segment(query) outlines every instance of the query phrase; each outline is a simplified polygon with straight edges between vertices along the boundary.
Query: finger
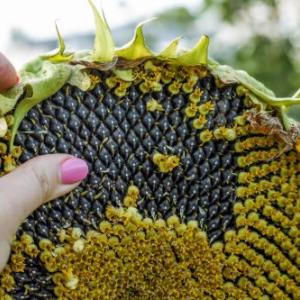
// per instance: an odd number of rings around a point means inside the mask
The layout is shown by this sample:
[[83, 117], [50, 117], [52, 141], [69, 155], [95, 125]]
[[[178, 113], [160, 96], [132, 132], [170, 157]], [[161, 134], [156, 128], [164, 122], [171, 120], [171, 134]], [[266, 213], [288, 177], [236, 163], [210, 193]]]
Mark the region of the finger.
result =
[[55, 154], [37, 157], [20, 166], [16, 170], [0, 179], [0, 197], [1, 217], [0, 224], [5, 224], [5, 228], [0, 228], [0, 237], [9, 240], [19, 226], [30, 213], [47, 201], [58, 197], [69, 192], [77, 186], [88, 174], [88, 167], [85, 161], [65, 154]]
[[0, 239], [0, 275], [3, 268], [4, 268], [8, 260], [10, 252], [10, 247], [9, 242], [5, 240], [5, 241]]
[[18, 78], [17, 73], [15, 69], [8, 59], [1, 53], [0, 54], [0, 91], [3, 91], [12, 87], [18, 82]]

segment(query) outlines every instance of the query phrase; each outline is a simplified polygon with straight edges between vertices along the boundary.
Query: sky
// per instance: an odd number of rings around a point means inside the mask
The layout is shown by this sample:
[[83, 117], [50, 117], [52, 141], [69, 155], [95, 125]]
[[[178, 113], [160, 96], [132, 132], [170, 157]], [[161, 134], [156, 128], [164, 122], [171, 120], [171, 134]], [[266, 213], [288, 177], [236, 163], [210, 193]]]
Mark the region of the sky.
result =
[[[87, 0], [8, 0], [0, 0], [1, 5], [0, 16], [0, 50], [10, 57], [18, 68], [29, 58], [27, 56], [33, 57], [37, 54], [35, 49], [22, 49], [23, 53], [18, 49], [18, 45], [13, 45], [9, 35], [13, 29], [19, 29], [31, 38], [44, 40], [56, 36], [54, 24], [57, 20], [62, 35], [68, 35], [72, 33], [83, 33], [90, 32], [94, 30], [93, 16]], [[138, 22], [152, 17], [165, 9], [182, 5], [191, 9], [199, 4], [199, 0], [165, 0], [161, 1], [155, 0], [93, 0], [98, 7], [102, 6], [105, 12], [106, 18], [111, 28], [117, 27], [136, 20]]]
[[[54, 39], [56, 35], [54, 24], [57, 20], [62, 35], [66, 37], [73, 33], [82, 34], [94, 32], [94, 22], [92, 12], [86, 0], [0, 0], [0, 51], [5, 53], [11, 59], [18, 69], [27, 61], [41, 53], [41, 48], [17, 44], [15, 40], [11, 40], [11, 31], [18, 30], [35, 41]], [[249, 36], [255, 32], [261, 32], [269, 36], [284, 32], [294, 32], [299, 41], [299, 20], [298, 13], [300, 6], [300, 0], [277, 0], [280, 8], [280, 22], [273, 24], [269, 22], [268, 12], [264, 8], [263, 2], [259, 5], [254, 6], [245, 14], [240, 16], [238, 25], [233, 26], [221, 24], [216, 11], [209, 11], [198, 20], [195, 26], [199, 32], [209, 34], [213, 39], [213, 44], [217, 50], [225, 43], [235, 47], [248, 40]], [[204, 1], [202, 0], [93, 0], [98, 7], [103, 7], [107, 21], [112, 29], [116, 28], [129, 23], [137, 23], [155, 16], [165, 10], [179, 6], [184, 6], [192, 11]], [[185, 32], [178, 32], [179, 36]], [[214, 51], [213, 45], [210, 50]]]

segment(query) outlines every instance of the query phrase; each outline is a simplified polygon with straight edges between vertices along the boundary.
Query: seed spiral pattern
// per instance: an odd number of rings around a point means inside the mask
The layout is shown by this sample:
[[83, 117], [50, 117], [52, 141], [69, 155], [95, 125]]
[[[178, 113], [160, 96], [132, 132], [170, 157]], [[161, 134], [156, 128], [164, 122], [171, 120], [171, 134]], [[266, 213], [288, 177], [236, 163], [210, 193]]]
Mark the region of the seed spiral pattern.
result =
[[[80, 187], [66, 196], [44, 205], [28, 217], [20, 229], [13, 244], [10, 262], [0, 276], [0, 299], [248, 299], [300, 299], [300, 253], [299, 212], [300, 156], [292, 150], [277, 157], [283, 147], [274, 137], [257, 134], [247, 121], [247, 105], [234, 84], [221, 84], [204, 67], [183, 67], [152, 59], [133, 67], [134, 81], [126, 81], [111, 71], [90, 71], [89, 75], [93, 83], [91, 90], [85, 92], [66, 84], [58, 93], [31, 109], [22, 123], [16, 137], [17, 146], [11, 154], [7, 148], [10, 132], [0, 141], [1, 165], [2, 175], [12, 170], [20, 163], [40, 154], [67, 152], [87, 160], [91, 173]], [[14, 120], [9, 114], [6, 121], [10, 127]]]

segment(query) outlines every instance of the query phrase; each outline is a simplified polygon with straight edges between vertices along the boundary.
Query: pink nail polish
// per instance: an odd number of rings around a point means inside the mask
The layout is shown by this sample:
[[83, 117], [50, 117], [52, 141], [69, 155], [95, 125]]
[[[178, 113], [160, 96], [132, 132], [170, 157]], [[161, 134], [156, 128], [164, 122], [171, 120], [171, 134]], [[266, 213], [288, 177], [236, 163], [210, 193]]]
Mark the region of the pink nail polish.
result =
[[83, 160], [76, 158], [70, 158], [63, 162], [61, 166], [61, 180], [63, 184], [72, 184], [78, 182], [82, 180], [87, 177], [88, 171], [88, 167], [87, 163]]

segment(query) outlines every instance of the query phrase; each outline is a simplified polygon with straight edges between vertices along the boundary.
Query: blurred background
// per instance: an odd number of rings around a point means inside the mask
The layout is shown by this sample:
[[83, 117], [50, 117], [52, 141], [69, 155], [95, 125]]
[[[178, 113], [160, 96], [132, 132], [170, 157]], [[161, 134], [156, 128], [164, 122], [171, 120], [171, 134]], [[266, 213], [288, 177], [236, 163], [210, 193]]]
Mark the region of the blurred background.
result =
[[[230, 0], [165, 0], [161, 1], [149, 0], [104, 0], [100, 1], [94, 0], [95, 4], [103, 7], [107, 20], [111, 27], [116, 44], [120, 46], [131, 38], [135, 27], [140, 21], [156, 16], [157, 19], [145, 25], [145, 30], [147, 41], [151, 48], [159, 52], [169, 41], [177, 36], [183, 36], [182, 47], [192, 47], [202, 33], [211, 37], [210, 50], [210, 56], [219, 61], [247, 71], [275, 91], [278, 96], [285, 96], [293, 94], [300, 86], [300, 20], [299, 16], [300, 0], [246, 0], [242, 1]], [[0, 16], [0, 51], [4, 52], [14, 63], [19, 68], [24, 63], [36, 55], [51, 50], [56, 47], [56, 36], [54, 22], [57, 21], [68, 48], [73, 50], [80, 49], [92, 49], [94, 34], [94, 26], [92, 14], [86, 0], [78, 0], [74, 1], [66, 0], [28, 0], [24, 1], [14, 0], [0, 0], [1, 5]]]

